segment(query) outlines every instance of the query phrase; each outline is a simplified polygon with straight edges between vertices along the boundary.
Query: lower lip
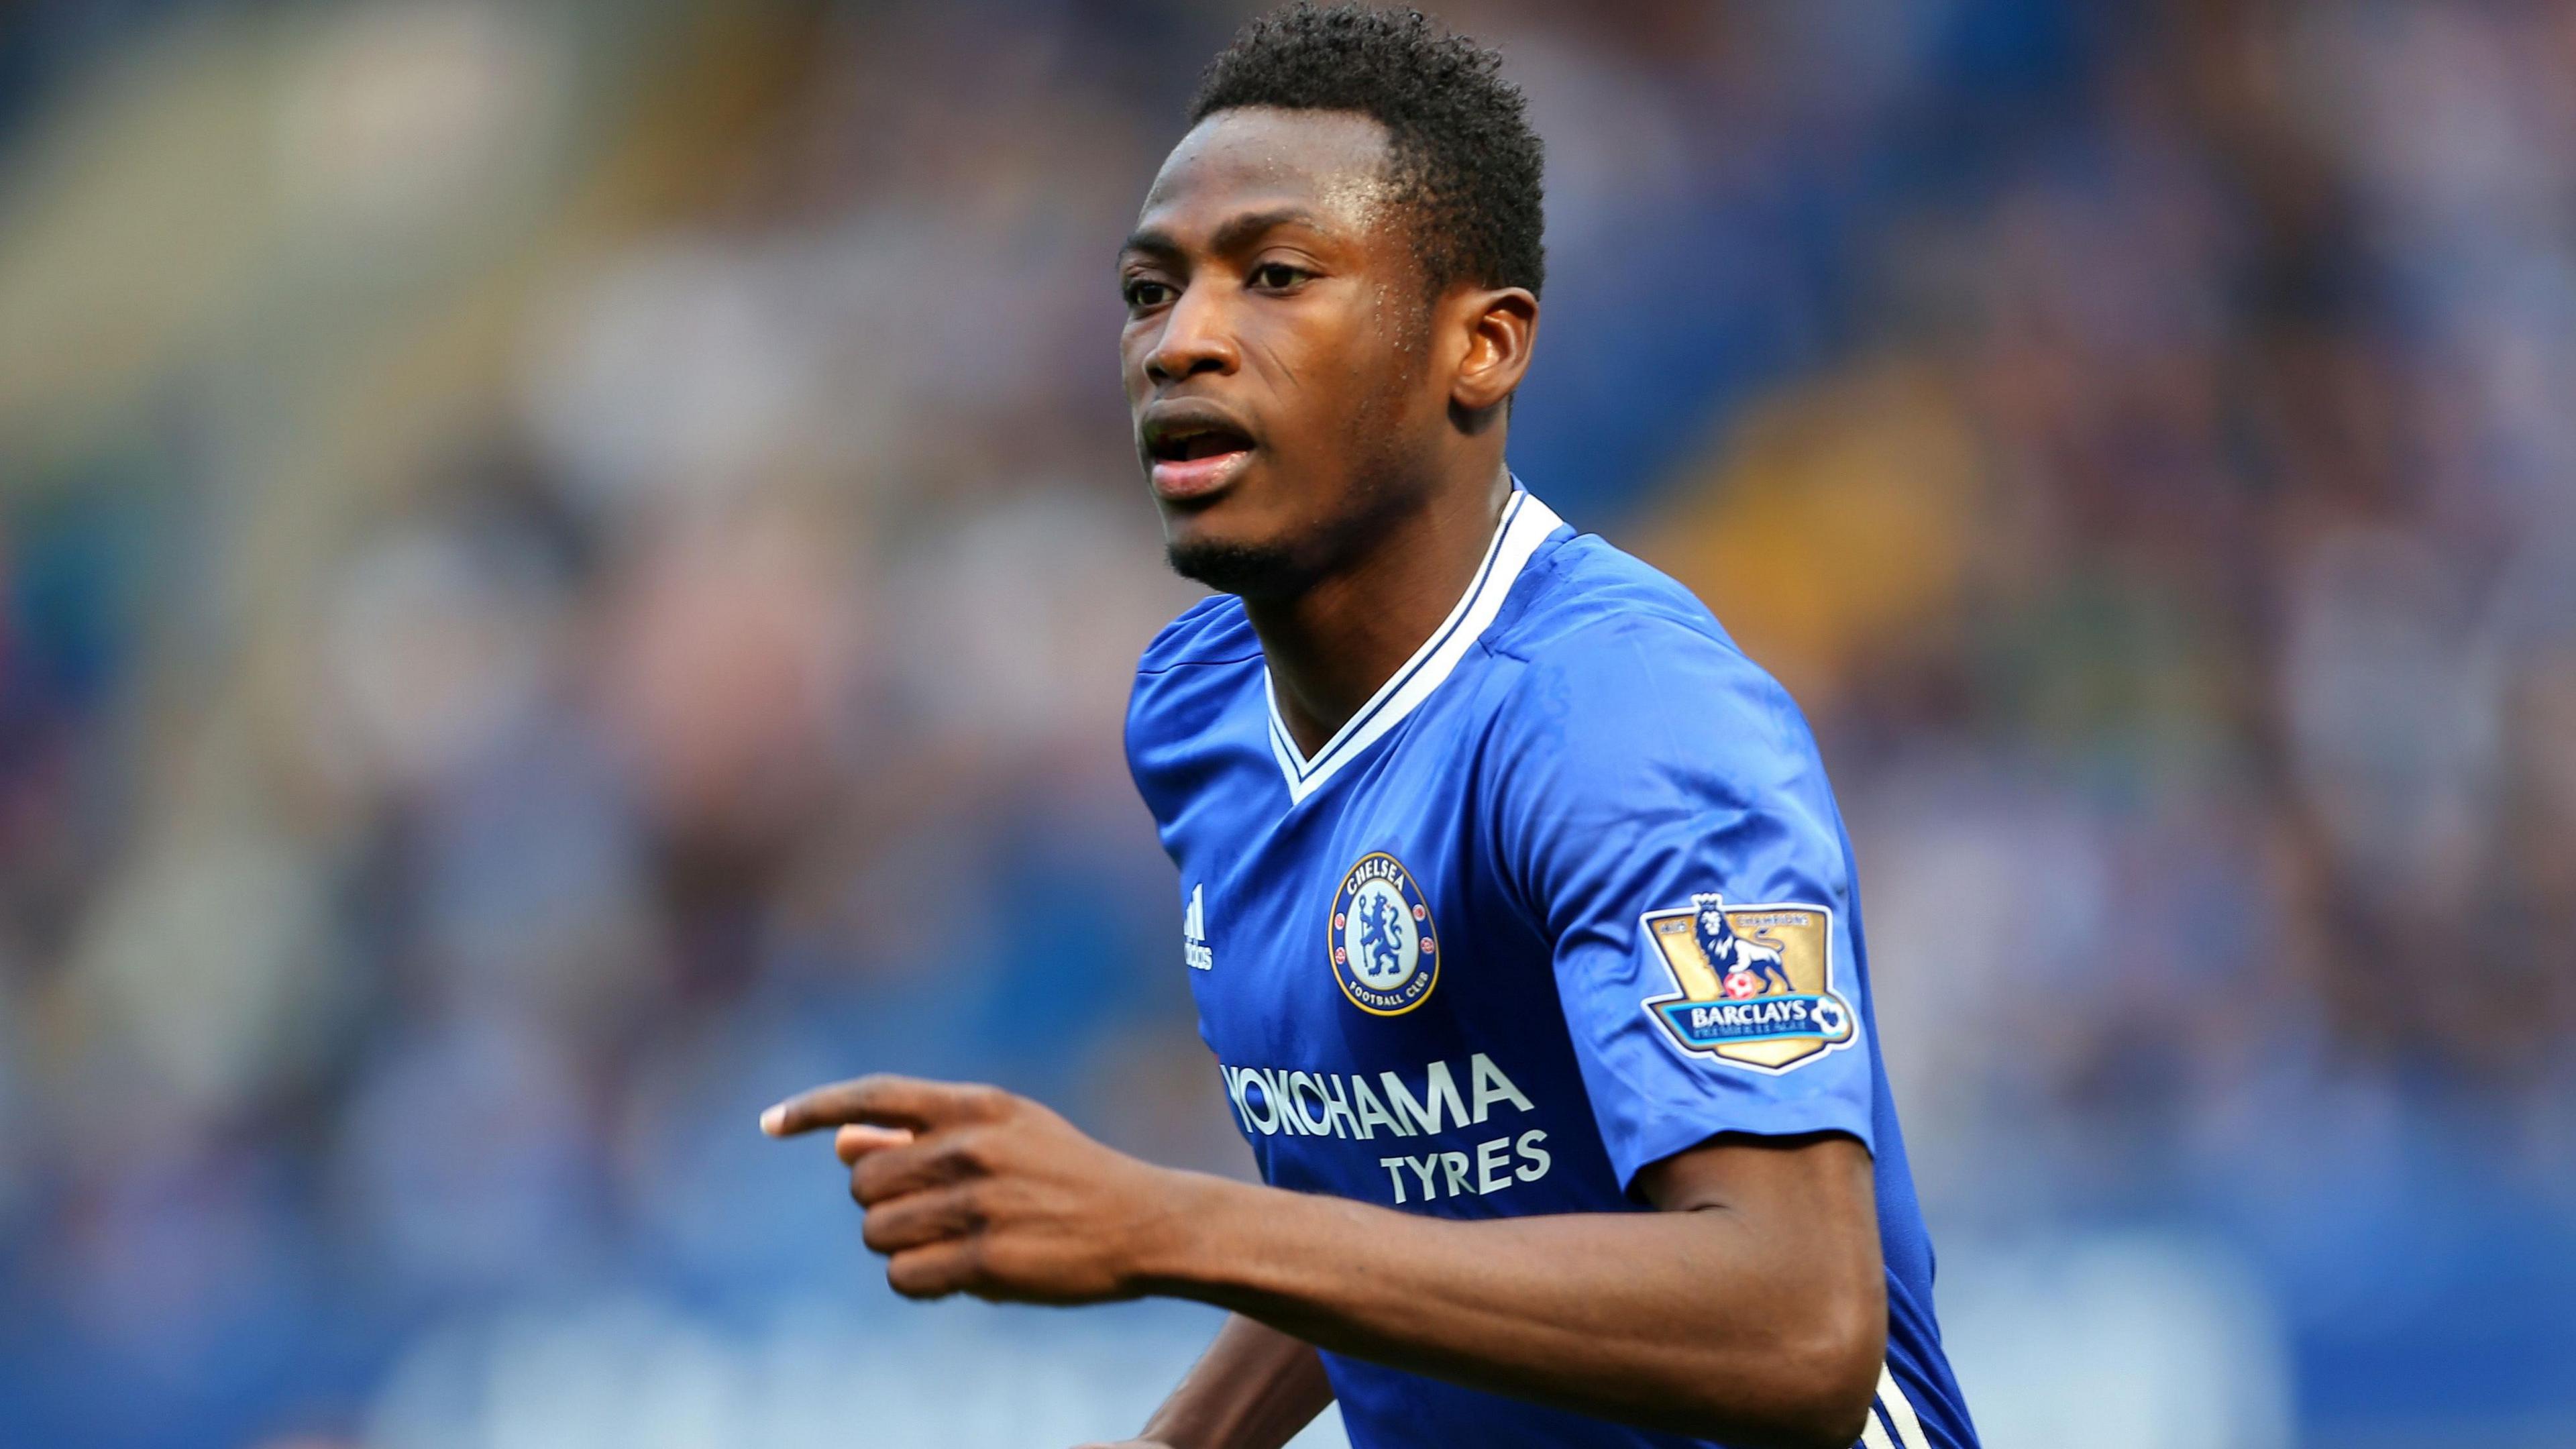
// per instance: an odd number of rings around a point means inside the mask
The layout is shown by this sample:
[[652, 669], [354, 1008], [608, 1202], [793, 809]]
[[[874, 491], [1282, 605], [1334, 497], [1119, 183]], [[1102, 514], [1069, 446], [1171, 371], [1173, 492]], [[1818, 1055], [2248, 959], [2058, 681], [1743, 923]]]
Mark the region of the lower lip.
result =
[[1155, 461], [1151, 469], [1152, 485], [1157, 496], [1166, 501], [1180, 501], [1204, 497], [1221, 489], [1233, 480], [1251, 458], [1248, 449], [1195, 459]]

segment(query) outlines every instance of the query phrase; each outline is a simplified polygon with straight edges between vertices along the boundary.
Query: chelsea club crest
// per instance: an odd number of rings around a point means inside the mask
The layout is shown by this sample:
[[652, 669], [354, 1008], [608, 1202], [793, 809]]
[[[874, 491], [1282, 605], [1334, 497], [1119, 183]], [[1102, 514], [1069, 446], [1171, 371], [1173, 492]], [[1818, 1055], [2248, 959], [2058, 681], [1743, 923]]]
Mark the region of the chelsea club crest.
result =
[[1798, 903], [1729, 907], [1721, 894], [1695, 894], [1689, 907], [1644, 913], [1640, 920], [1681, 994], [1647, 999], [1643, 1005], [1684, 1052], [1778, 1074], [1856, 1040], [1855, 1013], [1834, 987], [1832, 915], [1826, 907]]
[[1347, 998], [1362, 1010], [1381, 1017], [1402, 1014], [1421, 1004], [1437, 984], [1439, 964], [1438, 939], [1426, 901], [1404, 866], [1388, 853], [1372, 852], [1345, 872], [1334, 900], [1328, 934], [1328, 951], [1335, 977]]

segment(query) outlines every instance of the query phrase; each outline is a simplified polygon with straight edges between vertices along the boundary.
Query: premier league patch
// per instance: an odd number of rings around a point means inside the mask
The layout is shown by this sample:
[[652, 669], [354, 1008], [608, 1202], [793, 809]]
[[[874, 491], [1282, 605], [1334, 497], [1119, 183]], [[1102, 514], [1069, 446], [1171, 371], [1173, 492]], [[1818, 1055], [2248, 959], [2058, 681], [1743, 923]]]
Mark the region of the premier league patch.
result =
[[1419, 1006], [1437, 984], [1439, 964], [1438, 938], [1425, 899], [1406, 869], [1391, 855], [1377, 851], [1362, 858], [1343, 876], [1333, 905], [1328, 934], [1328, 951], [1335, 977], [1347, 998], [1362, 1010], [1380, 1016], [1398, 1015]]
[[1783, 1072], [1855, 1040], [1855, 1012], [1833, 988], [1831, 911], [1805, 903], [1729, 907], [1720, 894], [1695, 894], [1690, 907], [1644, 913], [1640, 921], [1668, 968], [1681, 994], [1647, 999], [1643, 1004], [1684, 1051], [1772, 1073]]

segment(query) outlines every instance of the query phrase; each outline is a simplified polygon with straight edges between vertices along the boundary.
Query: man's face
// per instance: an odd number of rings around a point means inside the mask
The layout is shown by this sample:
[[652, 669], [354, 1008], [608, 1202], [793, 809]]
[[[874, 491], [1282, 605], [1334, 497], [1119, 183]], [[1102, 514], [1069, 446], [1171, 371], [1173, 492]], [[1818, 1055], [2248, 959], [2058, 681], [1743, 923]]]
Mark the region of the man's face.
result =
[[1254, 595], [1291, 593], [1328, 571], [1371, 533], [1370, 524], [1417, 504], [1446, 420], [1446, 384], [1430, 374], [1423, 278], [1386, 176], [1387, 134], [1377, 122], [1352, 113], [1242, 109], [1211, 114], [1178, 143], [1152, 186], [1118, 268], [1129, 315], [1121, 337], [1123, 376], [1140, 453], [1161, 511], [1174, 567], [1223, 590]]

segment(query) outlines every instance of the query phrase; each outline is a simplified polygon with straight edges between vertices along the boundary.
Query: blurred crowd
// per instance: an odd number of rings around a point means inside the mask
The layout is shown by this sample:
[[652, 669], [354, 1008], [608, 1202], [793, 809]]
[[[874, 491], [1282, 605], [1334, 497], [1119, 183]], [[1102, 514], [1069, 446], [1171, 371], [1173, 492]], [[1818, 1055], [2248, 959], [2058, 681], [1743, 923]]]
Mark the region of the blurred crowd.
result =
[[[1196, 591], [1165, 572], [1117, 391], [1111, 258], [1203, 64], [1249, 8], [1163, 0], [34, 2], [0, 20], [0, 1443], [390, 1444], [423, 1342], [530, 1306], [642, 1293], [722, 1323], [822, 1292], [892, 1324], [828, 1162], [759, 1139], [752, 1114], [788, 1087], [878, 1067], [1002, 1081], [1161, 1161], [1245, 1170], [1179, 976], [1177, 892], [1119, 756], [1134, 654]], [[2576, 1414], [2576, 368], [2576, 4], [2212, 0], [1544, 4], [1477, 0], [1441, 12], [1504, 50], [1550, 148], [1550, 279], [1539, 360], [1514, 421], [1514, 467], [1552, 505], [1689, 582], [1815, 720], [1857, 841], [1888, 1054], [1937, 1237], [2010, 1240], [2084, 1227], [2175, 1229], [2224, 1246], [2281, 1324], [2298, 1438], [2340, 1444], [2552, 1444]]]

